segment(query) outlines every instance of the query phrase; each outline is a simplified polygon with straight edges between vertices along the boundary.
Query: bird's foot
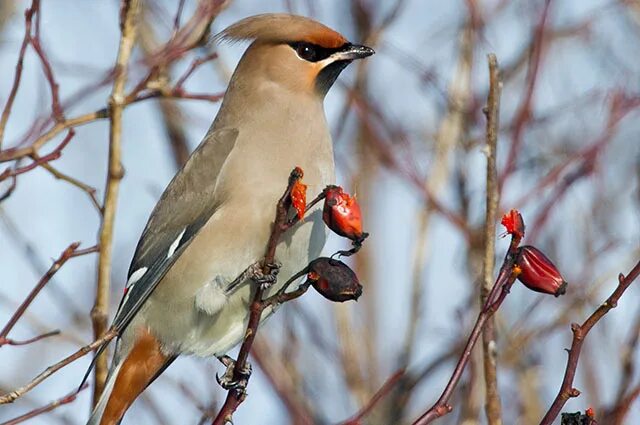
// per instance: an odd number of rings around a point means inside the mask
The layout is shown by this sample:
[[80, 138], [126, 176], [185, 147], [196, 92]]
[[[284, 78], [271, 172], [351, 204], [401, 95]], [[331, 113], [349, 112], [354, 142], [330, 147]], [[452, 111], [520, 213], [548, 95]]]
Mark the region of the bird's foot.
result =
[[236, 361], [227, 355], [218, 357], [218, 360], [226, 366], [226, 370], [222, 377], [221, 377], [216, 374], [216, 379], [219, 385], [220, 385], [226, 390], [238, 390], [241, 392], [245, 392], [247, 384], [252, 372], [252, 368], [250, 363], [246, 362], [242, 370], [239, 371], [239, 379], [234, 379]]
[[271, 263], [266, 265], [269, 271], [265, 274], [263, 269], [265, 265], [260, 261], [259, 261], [250, 266], [249, 271], [249, 276], [256, 284], [260, 285], [261, 289], [265, 290], [269, 288], [276, 283], [278, 274], [282, 264], [278, 262]]

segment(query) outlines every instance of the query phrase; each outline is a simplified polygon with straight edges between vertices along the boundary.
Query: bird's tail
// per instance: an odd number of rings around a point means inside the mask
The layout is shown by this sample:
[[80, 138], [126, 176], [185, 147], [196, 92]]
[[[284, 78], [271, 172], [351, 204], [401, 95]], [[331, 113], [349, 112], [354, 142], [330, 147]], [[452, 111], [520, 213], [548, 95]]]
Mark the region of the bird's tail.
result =
[[114, 389], [116, 380], [123, 363], [122, 361], [116, 363], [117, 360], [114, 355], [114, 362], [110, 370], [102, 393], [86, 425], [100, 425], [108, 402]]
[[161, 348], [159, 341], [149, 333], [140, 331], [127, 353], [121, 353], [117, 347], [104, 389], [86, 425], [115, 425], [119, 424], [127, 410], [144, 389], [154, 381], [174, 360], [175, 356], [164, 353]]

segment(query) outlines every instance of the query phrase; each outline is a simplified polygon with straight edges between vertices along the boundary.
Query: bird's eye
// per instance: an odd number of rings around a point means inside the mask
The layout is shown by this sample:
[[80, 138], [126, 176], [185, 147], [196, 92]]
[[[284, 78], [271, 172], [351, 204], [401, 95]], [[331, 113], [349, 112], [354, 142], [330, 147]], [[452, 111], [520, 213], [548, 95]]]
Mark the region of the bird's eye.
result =
[[316, 50], [314, 46], [308, 43], [296, 43], [295, 49], [297, 53], [300, 58], [309, 61], [315, 61], [317, 54]]

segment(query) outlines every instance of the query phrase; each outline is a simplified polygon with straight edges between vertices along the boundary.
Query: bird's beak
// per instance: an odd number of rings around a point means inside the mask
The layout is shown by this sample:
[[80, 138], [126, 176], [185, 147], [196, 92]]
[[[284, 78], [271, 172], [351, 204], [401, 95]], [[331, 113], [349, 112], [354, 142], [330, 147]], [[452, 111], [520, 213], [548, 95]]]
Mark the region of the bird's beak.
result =
[[349, 43], [347, 44], [341, 49], [332, 55], [331, 54], [331, 58], [335, 61], [350, 61], [367, 57], [372, 55], [376, 52], [372, 48], [362, 45], [357, 45]]

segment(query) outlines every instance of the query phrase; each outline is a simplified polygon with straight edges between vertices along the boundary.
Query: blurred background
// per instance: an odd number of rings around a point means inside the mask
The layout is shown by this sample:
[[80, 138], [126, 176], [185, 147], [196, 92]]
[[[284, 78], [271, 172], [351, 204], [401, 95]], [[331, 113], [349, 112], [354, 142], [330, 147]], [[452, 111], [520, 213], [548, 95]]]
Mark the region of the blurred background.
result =
[[[359, 303], [332, 304], [313, 292], [283, 307], [262, 329], [255, 345], [249, 395], [234, 417], [236, 424], [334, 424], [355, 415], [396, 371], [404, 369], [363, 422], [374, 424], [408, 424], [436, 401], [447, 381], [479, 311], [485, 212], [486, 161], [484, 108], [489, 82], [486, 54], [496, 53], [503, 79], [497, 159], [500, 188], [499, 214], [518, 207], [528, 225], [525, 243], [536, 245], [553, 260], [569, 283], [568, 294], [560, 298], [534, 293], [517, 283], [496, 316], [495, 329], [499, 389], [504, 424], [538, 424], [559, 390], [571, 341], [570, 322], [582, 322], [615, 288], [618, 273], [627, 273], [640, 256], [640, 0], [463, 0], [445, 2], [432, 0], [272, 0], [257, 2], [242, 0], [144, 1], [138, 41], [129, 72], [127, 90], [133, 96], [124, 113], [122, 160], [126, 173], [118, 196], [110, 304], [111, 317], [120, 298], [135, 245], [150, 212], [166, 184], [206, 132], [219, 106], [219, 97], [246, 45], [220, 46], [198, 43], [212, 17], [211, 34], [246, 16], [266, 12], [289, 12], [310, 16], [340, 31], [350, 40], [375, 47], [376, 56], [348, 67], [326, 99], [326, 113], [333, 132], [339, 184], [358, 196], [370, 238], [351, 262], [365, 288]], [[11, 148], [29, 146], [69, 119], [83, 118], [60, 158], [0, 182], [0, 324], [6, 323], [56, 257], [74, 240], [84, 248], [95, 246], [102, 216], [94, 203], [102, 203], [107, 170], [108, 120], [89, 115], [106, 107], [120, 37], [118, 1], [42, 0], [31, 31], [43, 55], [27, 46], [20, 84], [3, 134], [0, 170], [28, 165], [32, 160], [11, 158]], [[21, 341], [58, 329], [62, 333], [22, 346], [0, 346], [0, 394], [20, 387], [50, 365], [93, 340], [90, 312], [95, 298], [97, 253], [71, 258], [49, 282], [8, 336]], [[585, 343], [574, 385], [583, 395], [568, 401], [564, 411], [583, 411], [592, 405], [602, 423], [639, 423], [640, 404], [633, 402], [640, 391], [637, 342], [640, 331], [640, 292], [632, 285], [617, 307], [594, 328]], [[214, 381], [223, 368], [216, 359], [179, 358], [130, 409], [123, 424], [210, 424], [226, 394]], [[0, 1], [0, 105], [9, 100], [25, 28], [25, 11], [32, 1]], [[453, 412], [438, 421], [444, 424], [485, 424], [482, 343], [478, 345], [452, 399]], [[48, 403], [76, 389], [90, 361], [89, 355], [62, 370], [11, 405], [0, 405], [0, 423]], [[84, 424], [89, 414], [91, 390], [84, 390], [75, 401], [29, 421], [34, 424]], [[67, 134], [65, 129], [41, 146], [41, 156], [54, 151]], [[497, 267], [509, 244], [496, 236]], [[344, 240], [332, 236], [325, 252], [346, 247]], [[53, 107], [51, 81], [56, 83], [62, 112]]]

